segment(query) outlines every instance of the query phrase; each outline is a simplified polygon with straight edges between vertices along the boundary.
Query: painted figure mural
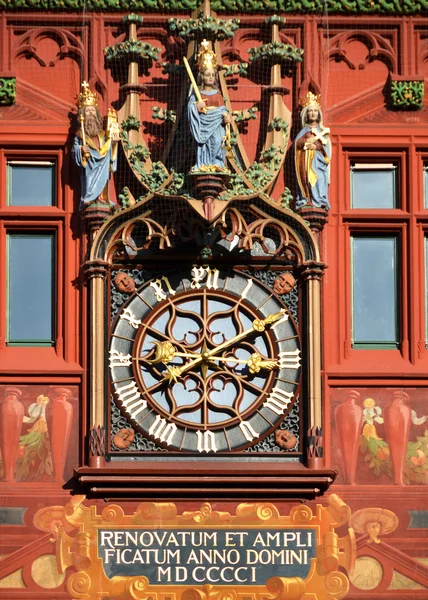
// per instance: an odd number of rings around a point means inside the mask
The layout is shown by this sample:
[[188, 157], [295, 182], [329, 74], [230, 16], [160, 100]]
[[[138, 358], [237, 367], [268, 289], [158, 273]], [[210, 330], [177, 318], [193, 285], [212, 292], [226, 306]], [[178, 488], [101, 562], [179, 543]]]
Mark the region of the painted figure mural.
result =
[[201, 49], [198, 55], [198, 79], [196, 83], [192, 81], [193, 89], [188, 104], [188, 115], [191, 132], [196, 144], [196, 162], [191, 171], [209, 170], [214, 171], [224, 171], [226, 154], [226, 127], [231, 121], [231, 117], [224, 104], [223, 98], [218, 88], [218, 77], [216, 56], [214, 52], [208, 49], [209, 44], [205, 39], [201, 44]]
[[330, 130], [324, 127], [319, 97], [309, 91], [302, 105], [301, 117], [302, 127], [295, 140], [295, 161], [298, 190], [296, 202], [296, 208], [301, 208], [308, 204], [320, 208], [329, 209], [328, 191], [330, 170], [331, 148], [331, 143], [329, 138]]
[[109, 199], [108, 184], [111, 172], [115, 172], [117, 167], [117, 143], [119, 139], [119, 131], [117, 123], [117, 116], [113, 110], [109, 108], [107, 131], [104, 130], [102, 117], [98, 108], [97, 94], [91, 92], [87, 82], [82, 82], [82, 93], [78, 97], [79, 119], [81, 126], [75, 137], [72, 150], [72, 155], [75, 162], [80, 168], [81, 174], [81, 199], [79, 208], [82, 209], [95, 202], [99, 202], [114, 205]]

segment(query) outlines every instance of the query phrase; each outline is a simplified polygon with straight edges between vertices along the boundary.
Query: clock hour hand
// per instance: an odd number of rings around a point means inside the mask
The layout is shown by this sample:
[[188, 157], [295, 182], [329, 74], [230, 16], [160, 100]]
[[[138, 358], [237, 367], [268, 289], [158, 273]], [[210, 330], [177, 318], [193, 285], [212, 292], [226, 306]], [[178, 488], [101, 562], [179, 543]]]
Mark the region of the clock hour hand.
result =
[[164, 376], [164, 379], [168, 379], [169, 381], [173, 381], [177, 382], [183, 373], [202, 362], [204, 359], [201, 354], [199, 357], [181, 366], [170, 366], [172, 367], [167, 366], [168, 374]]
[[154, 358], [152, 360], [139, 358], [136, 360], [144, 360], [150, 364], [162, 363], [166, 365], [170, 362], [176, 357], [194, 358], [200, 356], [195, 353], [191, 353], [177, 352], [175, 346], [171, 342], [167, 341], [165, 342], [151, 342], [156, 346], [156, 350]]

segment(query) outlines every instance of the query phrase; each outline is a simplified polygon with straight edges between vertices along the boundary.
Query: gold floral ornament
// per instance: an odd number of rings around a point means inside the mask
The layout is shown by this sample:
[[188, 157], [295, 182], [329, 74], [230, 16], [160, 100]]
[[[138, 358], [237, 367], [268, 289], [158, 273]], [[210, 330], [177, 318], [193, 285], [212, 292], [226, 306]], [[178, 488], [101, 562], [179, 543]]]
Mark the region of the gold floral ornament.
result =
[[205, 164], [198, 168], [192, 167], [191, 172], [194, 173], [218, 173], [227, 174], [225, 175], [231, 174], [231, 171], [226, 167], [221, 167], [217, 165], [205, 165]]
[[380, 535], [386, 535], [393, 532], [398, 527], [399, 521], [397, 516], [390, 510], [379, 508], [373, 508], [369, 507], [358, 511], [351, 516], [349, 524], [357, 533], [368, 535], [368, 542], [379, 544], [381, 540], [379, 538]]

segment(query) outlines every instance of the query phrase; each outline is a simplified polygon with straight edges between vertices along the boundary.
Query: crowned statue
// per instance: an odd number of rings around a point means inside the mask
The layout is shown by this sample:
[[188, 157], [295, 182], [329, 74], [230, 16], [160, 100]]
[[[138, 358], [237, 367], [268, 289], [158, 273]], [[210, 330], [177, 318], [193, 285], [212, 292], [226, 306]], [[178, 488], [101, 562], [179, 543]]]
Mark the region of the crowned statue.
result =
[[98, 108], [97, 94], [90, 92], [88, 83], [83, 81], [81, 92], [77, 98], [78, 115], [80, 127], [75, 137], [72, 150], [72, 155], [81, 172], [81, 199], [79, 208], [82, 209], [96, 202], [108, 204], [113, 207], [114, 203], [109, 200], [108, 185], [111, 172], [115, 172], [117, 167], [117, 144], [119, 140], [119, 130], [116, 112], [112, 109], [108, 110], [107, 126], [104, 130], [102, 117]]
[[231, 117], [226, 107], [221, 93], [219, 89], [219, 80], [216, 55], [209, 47], [209, 42], [203, 39], [197, 60], [198, 70], [197, 82], [194, 78], [187, 60], [183, 59], [193, 87], [188, 104], [188, 117], [191, 131], [196, 147], [196, 162], [190, 172], [225, 172], [227, 138]]
[[296, 209], [301, 208], [307, 204], [318, 208], [329, 209], [328, 190], [330, 174], [331, 145], [329, 128], [324, 127], [320, 102], [320, 95], [316, 95], [309, 91], [302, 104], [301, 119], [302, 127], [295, 140], [295, 164], [298, 187], [296, 202]]

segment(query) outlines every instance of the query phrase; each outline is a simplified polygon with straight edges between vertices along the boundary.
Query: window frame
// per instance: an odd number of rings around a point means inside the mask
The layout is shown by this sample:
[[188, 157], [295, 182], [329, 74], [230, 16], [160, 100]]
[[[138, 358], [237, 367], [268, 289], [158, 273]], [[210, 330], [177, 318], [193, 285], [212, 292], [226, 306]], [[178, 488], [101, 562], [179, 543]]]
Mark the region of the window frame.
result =
[[[0, 150], [0, 207], [1, 214], [4, 211], [11, 212], [18, 211], [23, 215], [30, 213], [52, 213], [59, 210], [64, 210], [64, 191], [61, 180], [61, 174], [63, 166], [63, 152], [59, 149], [55, 150], [49, 149], [30, 149], [22, 150], [8, 149], [4, 148]], [[50, 162], [54, 164], [53, 175], [54, 173], [53, 192], [53, 204], [48, 206], [41, 206], [33, 205], [25, 206], [9, 205], [8, 164], [13, 162], [42, 163]]]
[[422, 173], [423, 171], [422, 190], [422, 198], [423, 208], [428, 211], [428, 161], [426, 158], [423, 162]]
[[[409, 307], [415, 303], [410, 289], [415, 276], [408, 262], [416, 243], [420, 249], [423, 243], [415, 237], [414, 216], [415, 212], [414, 179], [409, 174], [414, 171], [415, 145], [398, 141], [388, 147], [364, 143], [350, 135], [347, 141], [339, 142], [335, 149], [337, 164], [332, 180], [333, 204], [336, 198], [336, 210], [330, 211], [329, 222], [333, 227], [328, 230], [326, 260], [333, 253], [337, 256], [326, 273], [326, 296], [324, 326], [337, 341], [326, 348], [325, 360], [330, 364], [329, 375], [342, 377], [363, 372], [370, 374], [385, 372], [385, 364], [388, 364], [389, 378], [394, 372], [410, 373], [417, 358], [420, 337], [415, 341], [415, 329], [419, 323], [414, 313], [409, 315]], [[352, 334], [351, 247], [351, 235], [370, 236], [397, 236], [399, 250], [398, 261], [399, 269], [397, 286], [399, 304], [397, 308], [398, 344], [392, 348], [377, 347], [363, 348], [353, 347]], [[379, 164], [392, 163], [397, 164], [397, 207], [392, 209], [376, 208], [351, 208], [351, 184], [350, 167], [354, 162]], [[330, 321], [333, 313], [337, 315], [337, 320]], [[338, 295], [333, 300], [333, 293]]]
[[[32, 207], [33, 208], [47, 208], [56, 207], [58, 195], [56, 185], [58, 176], [57, 171], [57, 164], [56, 160], [21, 160], [6, 158], [6, 206], [16, 208]], [[39, 205], [40, 204], [12, 204], [13, 196], [12, 175], [14, 166], [18, 167], [33, 166], [46, 167], [50, 166], [52, 174], [51, 191], [51, 195], [52, 203]]]
[[9, 319], [8, 292], [7, 288], [9, 264], [4, 271], [1, 283], [5, 292], [1, 295], [3, 319], [0, 320], [0, 338], [5, 352], [27, 348], [40, 351], [53, 350], [59, 354], [63, 352], [63, 339], [64, 335], [62, 306], [64, 301], [64, 273], [60, 266], [64, 259], [63, 222], [57, 219], [42, 222], [31, 219], [24, 222], [14, 220], [2, 221], [0, 233], [0, 247], [6, 248], [9, 234], [35, 235], [52, 234], [54, 238], [54, 267], [53, 271], [54, 279], [53, 318], [53, 344], [45, 344], [19, 343], [8, 343], [8, 323]]
[[[392, 214], [401, 211], [407, 212], [409, 210], [407, 194], [407, 167], [409, 163], [408, 149], [400, 147], [396, 149], [386, 148], [381, 148], [366, 150], [355, 149], [344, 145], [343, 150], [343, 159], [342, 164], [346, 171], [347, 176], [344, 185], [344, 196], [340, 208], [344, 216], [360, 213], [370, 218], [375, 218], [378, 211], [382, 218], [386, 218], [390, 212]], [[377, 165], [383, 165], [392, 163], [396, 165], [396, 208], [357, 208], [352, 207], [352, 167], [353, 163]]]
[[[351, 325], [351, 346], [353, 350], [394, 350], [400, 348], [400, 300], [399, 295], [401, 243], [400, 242], [400, 236], [397, 232], [388, 234], [385, 232], [372, 232], [360, 231], [356, 234], [351, 231], [349, 240], [350, 244], [350, 297], [351, 305], [350, 309]], [[378, 341], [354, 341], [354, 322], [355, 318], [354, 307], [354, 281], [353, 277], [354, 271], [353, 266], [354, 262], [353, 247], [353, 239], [394, 239], [394, 258], [395, 260], [394, 285], [396, 295], [395, 318], [394, 329], [395, 327], [396, 341], [394, 342], [390, 341], [386, 342]]]
[[[6, 229], [6, 256], [7, 260], [6, 287], [6, 347], [54, 347], [56, 338], [56, 321], [55, 317], [58, 292], [57, 288], [58, 276], [58, 271], [56, 263], [57, 251], [57, 233], [56, 229], [37, 231], [30, 229], [28, 231], [22, 230], [10, 230]], [[51, 259], [52, 281], [51, 297], [52, 301], [51, 319], [52, 337], [51, 342], [39, 340], [20, 340], [10, 341], [10, 322], [11, 318], [10, 309], [10, 275], [11, 271], [10, 254], [10, 246], [11, 236], [20, 236], [32, 236], [35, 238], [43, 236], [50, 236], [52, 239], [52, 254]]]
[[[359, 160], [350, 160], [350, 210], [369, 210], [374, 211], [379, 210], [383, 211], [388, 210], [395, 210], [400, 208], [399, 204], [401, 199], [399, 182], [400, 164], [395, 160], [388, 162], [371, 161], [367, 162]], [[393, 180], [393, 206], [389, 207], [373, 206], [360, 207], [358, 206], [353, 206], [354, 192], [354, 174], [357, 172], [365, 172], [390, 172], [394, 175]], [[355, 165], [359, 165], [358, 169]]]
[[[75, 281], [70, 281], [66, 278], [80, 266], [80, 251], [67, 258], [66, 249], [71, 247], [71, 236], [76, 234], [72, 219], [74, 212], [74, 193], [61, 178], [64, 165], [64, 148], [59, 140], [55, 145], [21, 148], [17, 149], [10, 146], [3, 146], [0, 151], [0, 253], [4, 258], [4, 267], [0, 269], [0, 286], [3, 291], [0, 296], [0, 377], [15, 371], [32, 372], [42, 369], [53, 372], [82, 372], [78, 364], [81, 353], [75, 337], [79, 322], [80, 306], [78, 288]], [[17, 345], [8, 343], [8, 302], [6, 252], [7, 235], [15, 233], [34, 234], [52, 233], [55, 237], [54, 262], [54, 282], [55, 294], [53, 306], [53, 345]], [[7, 164], [14, 161], [54, 162], [54, 206], [15, 206], [7, 204]], [[65, 324], [65, 315], [71, 313], [71, 317], [67, 319], [67, 328]]]

